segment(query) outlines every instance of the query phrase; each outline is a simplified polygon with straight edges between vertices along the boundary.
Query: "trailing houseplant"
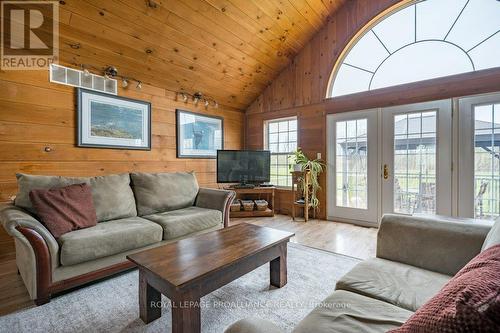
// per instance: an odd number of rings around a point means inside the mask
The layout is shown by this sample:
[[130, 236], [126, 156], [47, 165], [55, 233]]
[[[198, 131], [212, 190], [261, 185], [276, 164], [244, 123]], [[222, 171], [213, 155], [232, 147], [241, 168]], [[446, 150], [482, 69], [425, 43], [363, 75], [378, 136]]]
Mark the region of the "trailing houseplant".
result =
[[305, 179], [303, 179], [301, 184], [300, 189], [305, 197], [307, 193], [306, 191], [310, 191], [310, 199], [309, 201], [312, 207], [316, 210], [319, 208], [320, 202], [316, 195], [321, 188], [319, 182], [319, 175], [323, 172], [325, 164], [321, 159], [310, 160], [299, 147], [294, 153], [294, 157], [296, 165], [300, 165], [302, 171], [309, 171], [310, 175], [310, 188], [305, 188]]

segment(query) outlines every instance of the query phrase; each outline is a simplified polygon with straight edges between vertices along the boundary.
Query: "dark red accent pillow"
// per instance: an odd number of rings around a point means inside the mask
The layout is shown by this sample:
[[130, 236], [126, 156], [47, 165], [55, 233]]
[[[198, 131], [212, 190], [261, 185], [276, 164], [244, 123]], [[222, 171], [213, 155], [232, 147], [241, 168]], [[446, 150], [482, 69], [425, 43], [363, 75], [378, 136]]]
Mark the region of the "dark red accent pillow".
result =
[[489, 248], [475, 257], [446, 284], [437, 295], [432, 298], [420, 308], [401, 327], [389, 332], [396, 333], [428, 333], [455, 332], [496, 333], [500, 332], [500, 244]]
[[57, 238], [68, 232], [93, 226], [97, 224], [96, 212], [94, 206], [90, 187], [86, 184], [75, 184], [70, 186], [47, 189], [37, 189], [31, 190], [29, 194], [30, 200], [38, 216], [50, 232]]

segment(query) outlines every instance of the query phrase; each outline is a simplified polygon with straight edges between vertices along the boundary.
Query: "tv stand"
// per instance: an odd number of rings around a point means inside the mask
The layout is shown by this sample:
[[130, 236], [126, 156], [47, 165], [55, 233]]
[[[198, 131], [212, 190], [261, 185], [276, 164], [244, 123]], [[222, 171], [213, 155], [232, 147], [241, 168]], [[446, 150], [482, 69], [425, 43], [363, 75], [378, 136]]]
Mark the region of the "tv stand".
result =
[[252, 189], [256, 187], [254, 184], [248, 184], [243, 183], [235, 185], [231, 188], [234, 189]]
[[246, 195], [249, 200], [251, 196], [253, 200], [258, 199], [266, 199], [268, 202], [268, 208], [264, 211], [252, 210], [254, 211], [230, 211], [230, 218], [247, 217], [274, 217], [274, 209], [275, 187], [264, 187], [256, 186], [252, 188], [227, 187], [235, 192], [238, 199], [245, 199]]

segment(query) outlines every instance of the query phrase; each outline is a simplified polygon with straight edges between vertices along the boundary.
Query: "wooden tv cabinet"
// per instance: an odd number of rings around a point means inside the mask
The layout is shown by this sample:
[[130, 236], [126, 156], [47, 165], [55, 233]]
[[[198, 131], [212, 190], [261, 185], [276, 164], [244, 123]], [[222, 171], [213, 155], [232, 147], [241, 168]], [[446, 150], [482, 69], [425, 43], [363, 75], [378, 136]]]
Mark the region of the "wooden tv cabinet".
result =
[[236, 192], [236, 198], [241, 199], [245, 199], [245, 196], [251, 196], [254, 201], [256, 196], [258, 200], [259, 199], [264, 199], [268, 201], [268, 208], [264, 211], [252, 210], [254, 211], [230, 211], [230, 218], [249, 217], [270, 217], [274, 216], [274, 209], [275, 205], [274, 203], [275, 193], [276, 187], [265, 187], [243, 188], [230, 188], [226, 188]]

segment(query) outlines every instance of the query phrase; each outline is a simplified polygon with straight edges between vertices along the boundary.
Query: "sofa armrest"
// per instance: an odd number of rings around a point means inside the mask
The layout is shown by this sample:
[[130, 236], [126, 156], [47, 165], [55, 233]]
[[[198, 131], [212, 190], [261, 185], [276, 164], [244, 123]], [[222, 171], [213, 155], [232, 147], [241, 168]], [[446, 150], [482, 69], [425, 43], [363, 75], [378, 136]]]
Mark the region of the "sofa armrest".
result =
[[238, 321], [229, 326], [223, 333], [284, 333], [281, 329], [271, 322], [260, 318], [247, 318]]
[[224, 227], [227, 227], [229, 224], [229, 216], [230, 206], [236, 195], [234, 191], [204, 188], [200, 188], [197, 196], [195, 206], [202, 208], [212, 209], [221, 211], [223, 218]]
[[41, 236], [47, 245], [49, 252], [51, 261], [52, 269], [59, 265], [58, 254], [59, 256], [59, 246], [57, 241], [51, 233], [35, 218], [24, 210], [12, 205], [6, 205], [0, 208], [0, 220], [4, 228], [8, 234], [15, 238], [25, 239], [25, 236], [20, 232], [18, 227], [28, 228], [33, 230]]
[[482, 245], [491, 226], [467, 223], [462, 220], [442, 219], [438, 217], [410, 216], [390, 214], [385, 214], [382, 219], [377, 236], [377, 257], [403, 263], [448, 275], [454, 275], [474, 257], [480, 253]]

